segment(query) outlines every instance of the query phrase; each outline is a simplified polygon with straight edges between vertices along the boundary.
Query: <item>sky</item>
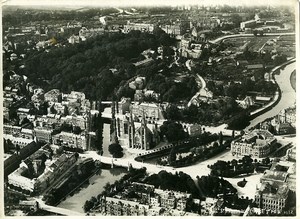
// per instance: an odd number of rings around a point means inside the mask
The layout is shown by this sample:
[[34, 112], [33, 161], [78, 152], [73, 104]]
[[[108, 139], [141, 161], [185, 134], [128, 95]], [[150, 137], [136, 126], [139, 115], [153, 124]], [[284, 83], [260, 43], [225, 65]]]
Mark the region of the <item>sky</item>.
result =
[[197, 4], [206, 6], [211, 5], [224, 5], [224, 4], [232, 6], [259, 6], [268, 5], [272, 6], [289, 5], [296, 5], [298, 2], [298, 0], [150, 0], [152, 1], [146, 0], [41, 0], [1, 0], [6, 5], [52, 5], [66, 7], [71, 9], [80, 6], [84, 7], [85, 6], [117, 6], [121, 7], [130, 6], [162, 6], [175, 5], [173, 6], [180, 5], [197, 5]]

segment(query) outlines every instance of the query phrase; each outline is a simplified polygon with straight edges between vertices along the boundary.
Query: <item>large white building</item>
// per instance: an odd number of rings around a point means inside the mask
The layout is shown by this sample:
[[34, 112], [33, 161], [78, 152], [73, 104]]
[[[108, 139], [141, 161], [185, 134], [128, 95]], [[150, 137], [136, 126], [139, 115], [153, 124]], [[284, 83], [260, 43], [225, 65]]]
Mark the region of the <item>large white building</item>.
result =
[[274, 146], [277, 141], [276, 139], [269, 131], [265, 130], [260, 130], [256, 129], [250, 133], [243, 136], [231, 142], [231, 151], [233, 155], [241, 156], [248, 155], [259, 158], [268, 156], [270, 152], [274, 151]]

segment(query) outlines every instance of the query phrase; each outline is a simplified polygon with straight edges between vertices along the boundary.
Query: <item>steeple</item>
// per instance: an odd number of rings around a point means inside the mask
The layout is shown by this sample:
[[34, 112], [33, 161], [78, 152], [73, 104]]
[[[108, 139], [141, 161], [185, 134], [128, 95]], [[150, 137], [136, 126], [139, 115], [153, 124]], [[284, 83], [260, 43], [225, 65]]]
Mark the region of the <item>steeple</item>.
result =
[[130, 149], [132, 147], [134, 147], [134, 139], [135, 129], [133, 117], [132, 112], [132, 110], [130, 110], [130, 114], [128, 127], [129, 141], [129, 145]]
[[145, 117], [145, 113], [143, 109], [142, 120], [142, 124], [141, 125], [145, 127], [147, 126], [147, 122]]

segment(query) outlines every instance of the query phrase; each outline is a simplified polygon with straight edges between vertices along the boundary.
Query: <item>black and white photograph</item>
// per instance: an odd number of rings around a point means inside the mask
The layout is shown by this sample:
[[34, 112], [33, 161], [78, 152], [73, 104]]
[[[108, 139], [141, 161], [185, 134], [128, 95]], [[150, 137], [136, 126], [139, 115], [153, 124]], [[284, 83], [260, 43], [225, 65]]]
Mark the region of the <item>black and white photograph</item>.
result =
[[29, 0], [3, 0], [1, 8], [1, 99], [1, 163], [0, 218], [20, 218], [34, 216], [93, 216], [97, 217], [116, 216], [158, 216], [189, 217], [218, 216], [297, 217], [296, 190], [296, 65], [296, 56], [299, 52], [299, 2], [295, 0], [174, 0], [135, 0], [90, 1], [78, 0], [47, 1]]

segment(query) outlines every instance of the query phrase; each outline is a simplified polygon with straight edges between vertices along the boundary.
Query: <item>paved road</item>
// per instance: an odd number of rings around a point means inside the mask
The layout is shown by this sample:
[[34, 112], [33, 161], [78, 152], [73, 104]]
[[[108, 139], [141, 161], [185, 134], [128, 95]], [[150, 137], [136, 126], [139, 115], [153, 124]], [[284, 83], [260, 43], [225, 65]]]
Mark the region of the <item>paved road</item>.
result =
[[[147, 172], [151, 173], [156, 174], [163, 170], [170, 172], [174, 174], [181, 171], [191, 176], [195, 181], [198, 175], [200, 177], [210, 174], [210, 170], [207, 166], [213, 164], [219, 160], [229, 161], [233, 159], [237, 159], [237, 157], [233, 156], [229, 150], [216, 156], [204, 161], [195, 164], [195, 165], [179, 168], [175, 168], [167, 166], [163, 166], [146, 163], [138, 162], [133, 159], [135, 158], [116, 159], [114, 158], [101, 156], [94, 152], [90, 151], [80, 155], [80, 156], [93, 158], [95, 160], [99, 160], [104, 163], [109, 164], [115, 163], [113, 164], [120, 166], [127, 167], [131, 164], [133, 168], [140, 168], [145, 167], [147, 168]], [[250, 182], [243, 188], [237, 187], [237, 182], [244, 178], [226, 178], [229, 182], [233, 184], [238, 191], [240, 195], [248, 196], [250, 198], [254, 198], [255, 190], [255, 185], [259, 183], [259, 180], [262, 174], [253, 174], [255, 175], [248, 176], [247, 179]]]

